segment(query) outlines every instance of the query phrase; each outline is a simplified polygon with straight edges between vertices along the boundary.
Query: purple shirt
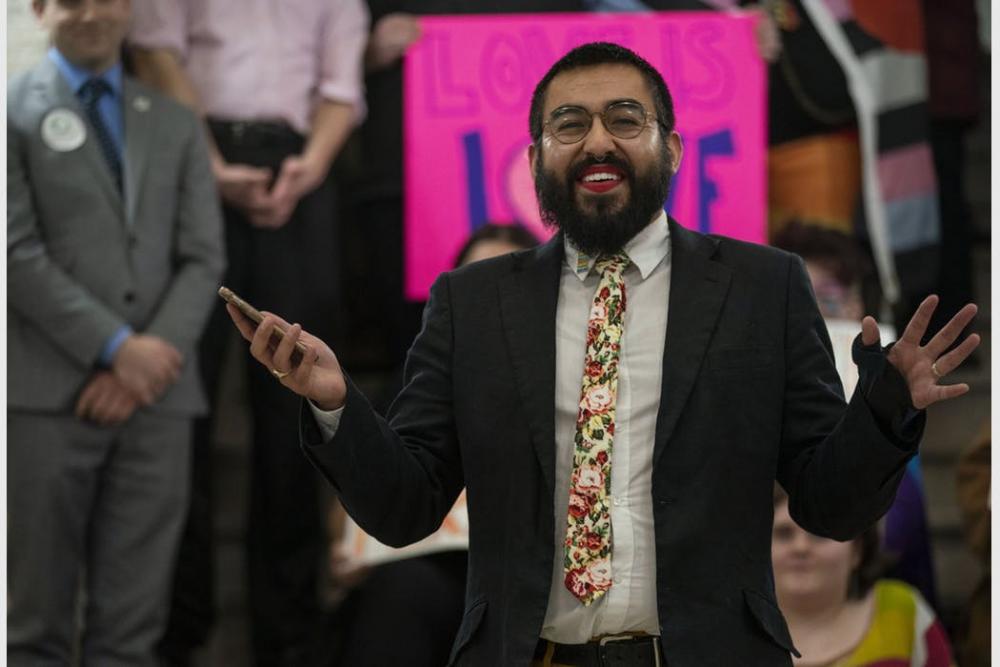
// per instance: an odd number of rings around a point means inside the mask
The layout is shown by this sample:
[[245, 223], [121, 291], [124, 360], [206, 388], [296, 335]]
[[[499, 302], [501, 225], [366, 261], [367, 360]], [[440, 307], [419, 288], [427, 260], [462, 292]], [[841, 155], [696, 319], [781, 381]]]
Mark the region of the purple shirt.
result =
[[133, 23], [129, 39], [135, 45], [147, 48], [166, 48], [176, 53], [199, 95], [205, 115], [224, 120], [283, 120], [305, 135], [309, 132], [311, 116], [317, 101], [324, 100], [353, 104], [359, 122], [365, 113], [363, 90], [363, 54], [368, 37], [369, 13], [361, 0], [133, 0]]

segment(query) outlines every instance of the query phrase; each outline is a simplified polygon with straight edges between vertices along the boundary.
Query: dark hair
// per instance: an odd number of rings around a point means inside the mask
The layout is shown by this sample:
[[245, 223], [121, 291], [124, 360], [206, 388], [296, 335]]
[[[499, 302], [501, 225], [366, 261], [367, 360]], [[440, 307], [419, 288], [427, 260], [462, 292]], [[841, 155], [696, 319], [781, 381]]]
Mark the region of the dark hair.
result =
[[804, 260], [814, 262], [829, 270], [840, 284], [846, 288], [862, 282], [871, 271], [871, 267], [857, 242], [847, 234], [812, 223], [794, 219], [773, 237], [771, 245], [798, 255]]
[[675, 119], [672, 97], [662, 76], [651, 64], [629, 49], [613, 43], [605, 42], [593, 42], [574, 48], [562, 57], [550, 68], [537, 85], [532, 96], [529, 117], [529, 130], [532, 141], [537, 145], [541, 139], [543, 124], [543, 110], [547, 89], [552, 79], [561, 73], [582, 68], [607, 64], [625, 64], [637, 68], [646, 80], [653, 98], [658, 122], [666, 135], [674, 129]]
[[477, 228], [467, 240], [458, 253], [453, 266], [457, 268], [463, 265], [473, 249], [478, 243], [486, 241], [496, 241], [505, 242], [524, 250], [538, 245], [539, 241], [535, 235], [524, 227], [516, 223], [502, 223], [488, 222]]
[[[893, 561], [880, 550], [880, 539], [877, 525], [873, 525], [852, 541], [858, 546], [860, 553], [859, 562], [856, 568], [852, 571], [848, 584], [848, 597], [852, 599], [859, 599], [865, 596], [874, 585], [887, 571]], [[779, 485], [775, 483], [773, 495], [774, 508], [789, 501], [789, 497]]]

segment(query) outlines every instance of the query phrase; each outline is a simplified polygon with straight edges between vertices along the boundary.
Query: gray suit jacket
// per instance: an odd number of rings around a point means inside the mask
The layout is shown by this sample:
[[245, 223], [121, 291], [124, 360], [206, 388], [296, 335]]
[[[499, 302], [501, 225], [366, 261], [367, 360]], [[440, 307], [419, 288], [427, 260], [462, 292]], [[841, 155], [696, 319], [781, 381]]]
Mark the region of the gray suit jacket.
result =
[[43, 119], [54, 109], [70, 110], [85, 122], [85, 112], [53, 63], [48, 60], [9, 81], [7, 101], [8, 269], [8, 408], [59, 411], [71, 409], [107, 341], [123, 325], [164, 338], [183, 352], [186, 361], [180, 379], [154, 407], [160, 412], [190, 415], [204, 411], [206, 402], [198, 378], [196, 343], [206, 322], [224, 266], [221, 215], [201, 124], [192, 112], [126, 76], [122, 92], [125, 131], [124, 196], [120, 195], [90, 125], [84, 143], [73, 150], [55, 150], [42, 138]]

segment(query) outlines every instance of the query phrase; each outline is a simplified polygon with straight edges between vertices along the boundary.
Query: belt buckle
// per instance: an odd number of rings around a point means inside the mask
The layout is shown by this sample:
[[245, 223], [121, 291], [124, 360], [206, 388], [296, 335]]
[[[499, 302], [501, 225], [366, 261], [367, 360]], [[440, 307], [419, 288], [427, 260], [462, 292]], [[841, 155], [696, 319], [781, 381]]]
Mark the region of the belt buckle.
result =
[[599, 646], [603, 646], [610, 642], [614, 642], [640, 638], [635, 635], [629, 634], [624, 634], [620, 635], [606, 635], [598, 639]]

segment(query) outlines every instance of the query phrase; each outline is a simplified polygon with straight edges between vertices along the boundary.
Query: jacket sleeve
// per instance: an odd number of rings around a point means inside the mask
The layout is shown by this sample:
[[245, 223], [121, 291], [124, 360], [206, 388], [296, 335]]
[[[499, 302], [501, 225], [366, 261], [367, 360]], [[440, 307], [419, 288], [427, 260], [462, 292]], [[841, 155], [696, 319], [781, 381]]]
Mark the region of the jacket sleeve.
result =
[[423, 321], [423, 326], [407, 358], [403, 390], [390, 408], [388, 421], [378, 416], [358, 389], [349, 378], [347, 398], [336, 433], [330, 441], [324, 439], [308, 406], [304, 401], [301, 416], [301, 437], [305, 453], [335, 487], [346, 510], [362, 529], [384, 544], [397, 547], [416, 542], [438, 529], [464, 485], [463, 475], [452, 404], [452, 366], [453, 334], [448, 277], [445, 273], [432, 286]]
[[186, 119], [186, 146], [178, 196], [176, 231], [174, 238], [173, 259], [174, 272], [170, 283], [145, 332], [162, 337], [183, 351], [193, 350], [212, 309], [224, 269], [225, 257], [222, 235], [222, 218], [209, 160], [204, 132], [196, 117], [185, 111], [182, 116]]
[[781, 447], [777, 473], [778, 480], [790, 496], [790, 513], [796, 522], [811, 533], [840, 540], [851, 539], [876, 522], [889, 509], [908, 460], [915, 454], [923, 430], [924, 416], [921, 412], [916, 424], [906, 429], [905, 438], [879, 422], [868, 401], [887, 404], [880, 397], [898, 390], [893, 368], [886, 362], [882, 351], [859, 361], [860, 382], [845, 411], [843, 404], [843, 390], [833, 362], [832, 348], [801, 259], [791, 256], [788, 275], [785, 344], [786, 375]]

